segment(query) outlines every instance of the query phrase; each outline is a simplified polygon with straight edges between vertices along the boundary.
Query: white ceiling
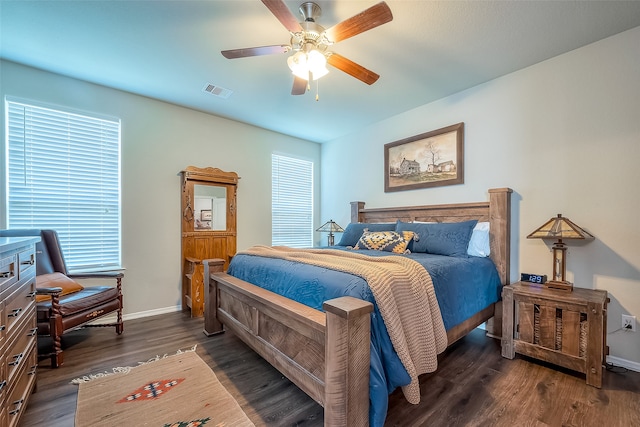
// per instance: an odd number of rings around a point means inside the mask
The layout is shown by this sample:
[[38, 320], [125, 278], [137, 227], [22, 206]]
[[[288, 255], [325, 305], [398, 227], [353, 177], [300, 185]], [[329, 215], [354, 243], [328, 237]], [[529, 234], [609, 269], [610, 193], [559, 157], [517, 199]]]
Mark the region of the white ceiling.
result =
[[[229, 60], [220, 55], [221, 50], [289, 43], [289, 33], [259, 0], [210, 1], [21, 1], [0, 0], [0, 57], [42, 69], [180, 105], [312, 141], [323, 142], [351, 133], [362, 127], [615, 34], [640, 25], [640, 1], [424, 1], [386, 0], [394, 16], [393, 21], [334, 45], [332, 50], [379, 74], [381, 78], [371, 87], [334, 68], [319, 81], [319, 102], [315, 101], [315, 84], [310, 93], [300, 96], [291, 96], [292, 77], [286, 65], [287, 54]], [[327, 28], [373, 5], [378, 1], [317, 1], [323, 12], [317, 23]], [[221, 99], [203, 91], [207, 82], [234, 91], [228, 99]], [[287, 7], [298, 17], [301, 0], [286, 0]]]

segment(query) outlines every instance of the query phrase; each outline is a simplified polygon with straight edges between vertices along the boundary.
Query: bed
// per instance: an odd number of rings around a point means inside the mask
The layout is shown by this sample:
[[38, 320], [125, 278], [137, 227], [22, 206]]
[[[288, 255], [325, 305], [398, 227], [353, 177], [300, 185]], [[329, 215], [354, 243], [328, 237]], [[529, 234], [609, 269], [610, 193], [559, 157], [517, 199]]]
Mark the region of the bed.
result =
[[[205, 260], [205, 334], [212, 335], [227, 329], [233, 332], [323, 407], [325, 425], [369, 425], [369, 380], [372, 355], [371, 351], [372, 313], [376, 307], [370, 302], [349, 296], [338, 297], [323, 302], [321, 309], [316, 309], [257, 286], [223, 272], [223, 262], [219, 260]], [[351, 202], [351, 223], [427, 222], [450, 223], [474, 220], [490, 222], [490, 255], [501, 285], [508, 283], [510, 259], [510, 188], [489, 189], [489, 201], [441, 205], [370, 209], [362, 202]], [[499, 302], [493, 302], [466, 317], [464, 321], [448, 324], [446, 334], [449, 345], [462, 337], [479, 325], [486, 322], [488, 333], [499, 338], [501, 324]]]

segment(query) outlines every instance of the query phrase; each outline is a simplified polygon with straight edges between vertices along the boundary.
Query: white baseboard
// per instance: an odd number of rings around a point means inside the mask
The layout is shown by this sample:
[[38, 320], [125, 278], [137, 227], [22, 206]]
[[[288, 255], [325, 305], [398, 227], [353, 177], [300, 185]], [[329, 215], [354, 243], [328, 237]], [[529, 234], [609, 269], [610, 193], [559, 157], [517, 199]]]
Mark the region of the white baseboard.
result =
[[[131, 320], [135, 319], [148, 317], [153, 316], [181, 311], [181, 306], [172, 306], [151, 310], [133, 313], [125, 314], [123, 316], [123, 321]], [[107, 323], [116, 321], [116, 313], [95, 320], [96, 323]]]
[[625, 368], [633, 371], [640, 372], [640, 363], [620, 358], [613, 356], [607, 356], [606, 358], [607, 362], [613, 365]]
[[147, 317], [174, 312], [181, 311], [181, 306], [172, 306], [151, 310], [144, 311], [135, 313], [131, 313], [123, 315], [123, 320], [130, 320], [134, 319]]

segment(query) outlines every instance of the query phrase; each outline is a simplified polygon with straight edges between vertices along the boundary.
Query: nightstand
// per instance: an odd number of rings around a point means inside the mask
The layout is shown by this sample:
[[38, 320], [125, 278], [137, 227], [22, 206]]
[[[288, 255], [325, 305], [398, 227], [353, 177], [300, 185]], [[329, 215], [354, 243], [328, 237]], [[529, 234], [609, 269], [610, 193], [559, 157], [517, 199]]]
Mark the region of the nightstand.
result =
[[552, 289], [524, 282], [520, 282], [504, 287], [502, 292], [503, 304], [503, 324], [502, 357], [513, 359], [517, 353], [548, 362], [573, 370], [585, 373], [587, 384], [600, 388], [602, 384], [602, 366], [607, 353], [606, 342], [606, 308], [609, 301], [606, 291], [574, 288], [572, 292]]

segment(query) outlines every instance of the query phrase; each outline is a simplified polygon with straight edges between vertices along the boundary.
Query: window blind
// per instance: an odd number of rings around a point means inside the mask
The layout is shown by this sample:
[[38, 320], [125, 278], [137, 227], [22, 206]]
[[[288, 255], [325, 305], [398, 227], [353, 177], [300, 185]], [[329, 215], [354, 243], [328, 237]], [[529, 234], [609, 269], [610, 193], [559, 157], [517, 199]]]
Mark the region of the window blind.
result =
[[120, 204], [120, 120], [95, 117], [6, 99], [6, 136], [8, 198], [7, 226], [12, 229], [23, 228], [53, 229], [57, 231], [68, 269], [75, 272], [83, 271], [117, 269], [121, 267]]
[[313, 247], [313, 166], [312, 162], [280, 155], [272, 154], [272, 245], [283, 245], [293, 247]]

